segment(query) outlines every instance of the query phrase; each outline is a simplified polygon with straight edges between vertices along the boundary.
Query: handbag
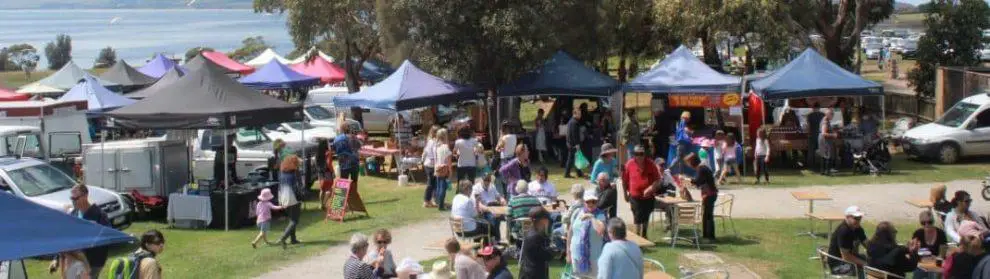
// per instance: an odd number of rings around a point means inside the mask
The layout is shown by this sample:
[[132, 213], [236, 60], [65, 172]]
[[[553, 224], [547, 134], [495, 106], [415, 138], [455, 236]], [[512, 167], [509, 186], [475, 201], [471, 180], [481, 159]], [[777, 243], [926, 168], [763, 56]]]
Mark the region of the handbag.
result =
[[[434, 172], [435, 176], [445, 178], [449, 176], [450, 174], [451, 163], [447, 163], [442, 167], [436, 167]], [[441, 163], [440, 162], [437, 158], [436, 146], [434, 149], [434, 154], [435, 164], [439, 165]]]

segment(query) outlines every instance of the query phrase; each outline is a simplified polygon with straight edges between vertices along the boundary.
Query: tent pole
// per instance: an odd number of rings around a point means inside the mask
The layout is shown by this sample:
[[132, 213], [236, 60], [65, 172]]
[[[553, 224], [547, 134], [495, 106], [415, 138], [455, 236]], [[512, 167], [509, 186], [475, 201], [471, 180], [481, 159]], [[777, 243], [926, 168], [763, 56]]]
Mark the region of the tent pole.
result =
[[881, 95], [880, 97], [881, 101], [881, 129], [882, 131], [886, 130], [886, 121], [885, 102], [885, 95]]
[[[101, 173], [107, 171], [105, 167], [105, 154], [106, 150], [105, 149], [106, 133], [107, 133], [106, 129], [101, 129], [101, 141], [100, 145], [101, 153]], [[106, 174], [101, 174], [101, 187], [107, 187], [106, 183], [105, 182]]]
[[229, 154], [228, 145], [229, 140], [228, 129], [224, 129], [224, 135], [223, 139], [224, 149], [223, 148], [224, 156], [224, 162], [222, 162], [224, 171], [224, 177], [223, 175], [224, 184], [224, 210], [225, 214], [224, 219], [225, 227], [225, 231], [229, 231], [229, 180], [229, 167], [227, 163]]
[[307, 142], [305, 139], [305, 131], [307, 127], [308, 122], [305, 115], [302, 120], [301, 131], [300, 136], [301, 134], [302, 150], [302, 157], [305, 163], [305, 167], [303, 169], [303, 175], [302, 180], [304, 193], [308, 186], [312, 186], [306, 183], [309, 176], [310, 161], [307, 155]]

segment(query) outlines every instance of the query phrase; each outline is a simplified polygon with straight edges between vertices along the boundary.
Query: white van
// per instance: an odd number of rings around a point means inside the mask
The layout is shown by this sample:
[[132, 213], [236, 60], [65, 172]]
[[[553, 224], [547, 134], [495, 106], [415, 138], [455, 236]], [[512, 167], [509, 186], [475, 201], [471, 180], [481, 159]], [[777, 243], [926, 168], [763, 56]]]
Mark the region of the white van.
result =
[[91, 143], [91, 137], [86, 115], [87, 101], [58, 101], [46, 100], [39, 101], [0, 102], [0, 147], [0, 156], [25, 156], [50, 161], [80, 156], [82, 149], [82, 145]]
[[957, 103], [934, 122], [912, 128], [906, 132], [900, 140], [906, 153], [910, 155], [926, 158], [933, 158], [945, 163], [955, 163], [961, 156], [984, 155], [990, 155], [990, 102], [990, 93], [975, 95], [965, 98]]

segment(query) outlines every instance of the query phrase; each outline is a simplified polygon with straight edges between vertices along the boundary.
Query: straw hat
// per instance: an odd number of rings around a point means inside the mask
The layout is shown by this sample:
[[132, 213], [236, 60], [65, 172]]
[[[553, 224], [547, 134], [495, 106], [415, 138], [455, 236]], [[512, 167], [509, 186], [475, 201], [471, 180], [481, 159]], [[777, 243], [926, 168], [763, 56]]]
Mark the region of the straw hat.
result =
[[604, 143], [601, 147], [601, 152], [599, 156], [603, 156], [616, 153], [617, 151], [612, 144], [608, 143]]
[[430, 278], [435, 279], [449, 279], [453, 277], [452, 272], [448, 266], [447, 261], [439, 261], [434, 263], [433, 264], [431, 270], [429, 274]]
[[274, 197], [269, 188], [265, 188], [263, 189], [262, 189], [258, 197], [259, 200], [264, 201], [269, 201], [274, 198]]

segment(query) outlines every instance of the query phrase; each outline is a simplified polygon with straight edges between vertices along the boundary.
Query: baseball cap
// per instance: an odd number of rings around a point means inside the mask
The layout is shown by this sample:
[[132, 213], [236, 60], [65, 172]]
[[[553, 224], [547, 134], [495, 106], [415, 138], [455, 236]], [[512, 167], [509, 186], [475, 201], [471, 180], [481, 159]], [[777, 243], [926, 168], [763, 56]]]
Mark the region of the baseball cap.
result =
[[478, 255], [481, 256], [485, 257], [494, 255], [499, 252], [497, 248], [489, 245], [484, 247], [478, 251]]
[[858, 206], [849, 206], [845, 211], [845, 216], [861, 217], [865, 215], [864, 214], [860, 209]]
[[585, 191], [583, 195], [583, 199], [584, 201], [595, 200], [597, 201], [598, 199], [598, 195], [596, 190], [594, 189], [589, 189]]
[[641, 145], [636, 145], [634, 148], [633, 153], [636, 154], [641, 154], [645, 153], [645, 148]]

